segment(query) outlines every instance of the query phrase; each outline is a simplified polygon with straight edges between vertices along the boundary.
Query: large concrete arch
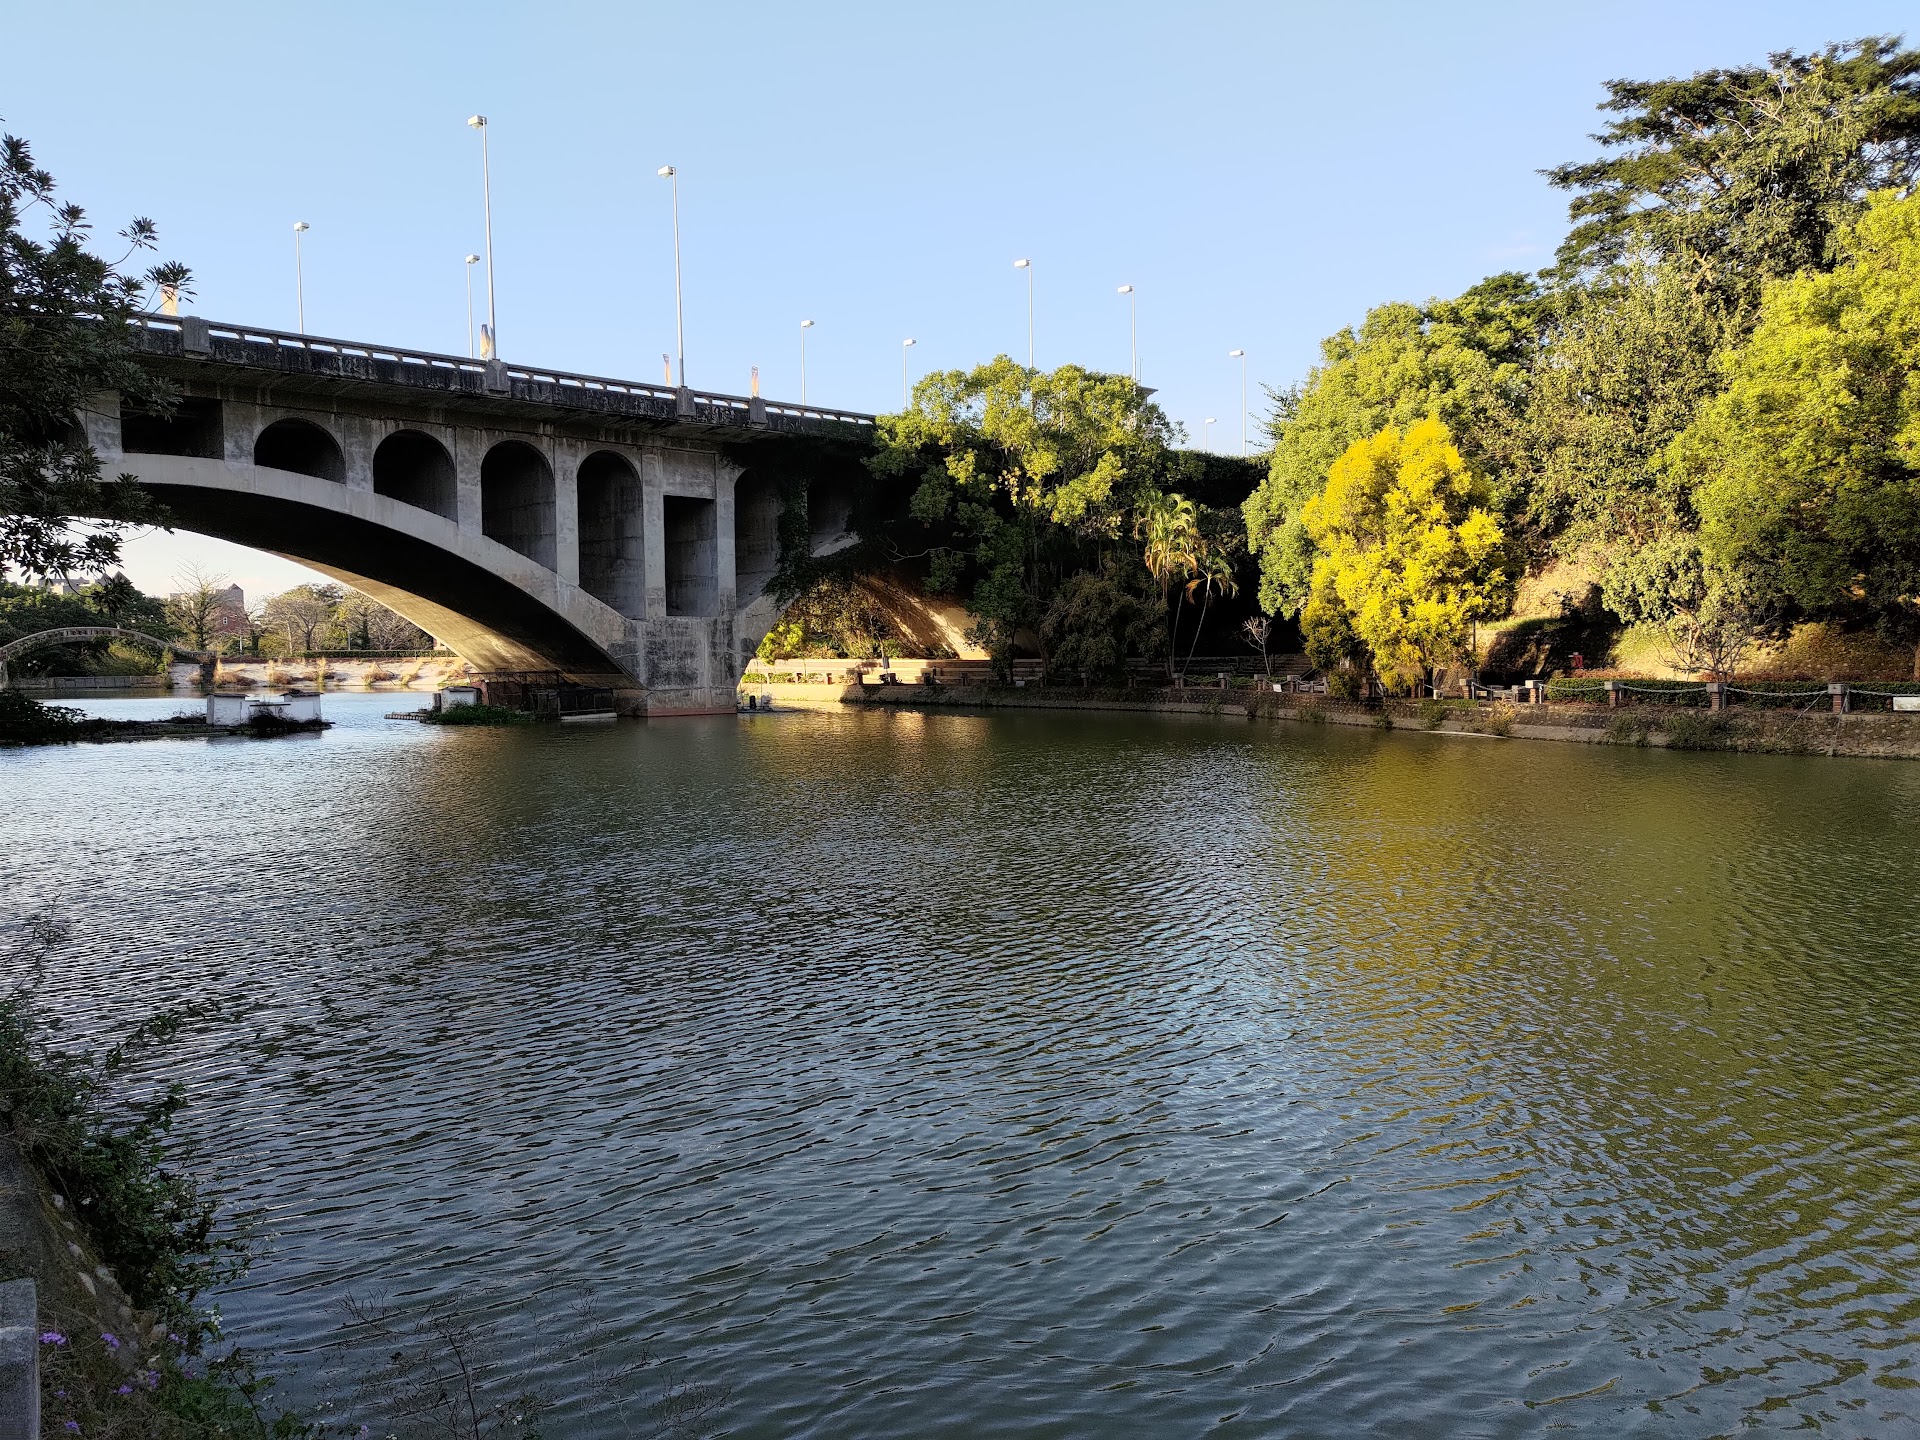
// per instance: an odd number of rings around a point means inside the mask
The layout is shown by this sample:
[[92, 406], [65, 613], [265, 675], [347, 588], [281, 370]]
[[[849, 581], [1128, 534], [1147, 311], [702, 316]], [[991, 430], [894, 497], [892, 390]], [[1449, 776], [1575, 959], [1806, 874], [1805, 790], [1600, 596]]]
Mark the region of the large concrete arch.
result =
[[380, 601], [428, 631], [485, 672], [556, 670], [581, 680], [632, 688], [636, 683], [636, 645], [625, 616], [517, 551], [403, 500], [298, 472], [196, 457], [129, 453], [116, 466], [138, 478], [169, 511], [175, 526], [275, 553], [310, 566]]

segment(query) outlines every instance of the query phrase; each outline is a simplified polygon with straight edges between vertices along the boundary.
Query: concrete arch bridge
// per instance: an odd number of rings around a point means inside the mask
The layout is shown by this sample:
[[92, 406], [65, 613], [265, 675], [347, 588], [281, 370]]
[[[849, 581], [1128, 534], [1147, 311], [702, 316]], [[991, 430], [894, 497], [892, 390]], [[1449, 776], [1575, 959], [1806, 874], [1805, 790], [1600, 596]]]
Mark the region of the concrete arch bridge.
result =
[[84, 422], [108, 472], [133, 474], [168, 508], [175, 526], [279, 554], [339, 579], [416, 622], [488, 677], [557, 672], [573, 683], [613, 689], [623, 712], [660, 715], [732, 711], [740, 673], [779, 612], [766, 590], [789, 546], [820, 555], [852, 543], [848, 517], [872, 437], [872, 416], [218, 324], [190, 316], [147, 316], [137, 332], [144, 361], [177, 383], [184, 398], [171, 416], [142, 415], [109, 393], [90, 403]]

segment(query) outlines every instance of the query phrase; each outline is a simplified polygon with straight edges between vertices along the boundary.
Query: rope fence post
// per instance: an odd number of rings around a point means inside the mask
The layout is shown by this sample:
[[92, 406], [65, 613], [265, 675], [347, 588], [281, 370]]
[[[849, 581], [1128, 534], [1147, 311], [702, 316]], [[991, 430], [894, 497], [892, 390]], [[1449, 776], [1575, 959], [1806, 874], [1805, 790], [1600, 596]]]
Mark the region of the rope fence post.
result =
[[1708, 700], [1708, 707], [1710, 711], [1720, 711], [1726, 709], [1727, 699], [1727, 683], [1722, 681], [1711, 681], [1706, 683], [1706, 689]]
[[1830, 699], [1832, 714], [1843, 715], [1850, 711], [1850, 688], [1845, 682], [1828, 683], [1827, 689]]

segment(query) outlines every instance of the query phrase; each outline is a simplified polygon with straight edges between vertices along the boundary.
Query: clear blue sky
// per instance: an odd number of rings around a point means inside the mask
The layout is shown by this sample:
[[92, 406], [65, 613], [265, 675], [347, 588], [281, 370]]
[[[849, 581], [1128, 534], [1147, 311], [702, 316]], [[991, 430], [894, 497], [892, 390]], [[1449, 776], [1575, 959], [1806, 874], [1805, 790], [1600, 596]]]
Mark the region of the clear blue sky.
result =
[[[464, 353], [463, 255], [483, 248], [479, 141], [465, 117], [490, 116], [500, 345], [507, 359], [650, 380], [674, 344], [671, 210], [661, 163], [680, 166], [689, 382], [743, 394], [755, 364], [770, 398], [798, 398], [800, 319], [810, 317], [808, 398], [849, 409], [897, 408], [904, 336], [915, 373], [1026, 351], [1026, 291], [1015, 257], [1034, 260], [1039, 365], [1128, 366], [1126, 282], [1138, 287], [1141, 378], [1199, 443], [1201, 418], [1216, 415], [1215, 448], [1238, 448], [1239, 371], [1228, 350], [1248, 350], [1252, 393], [1302, 377], [1321, 338], [1382, 301], [1454, 293], [1492, 271], [1545, 265], [1564, 228], [1564, 201], [1536, 172], [1589, 153], [1604, 79], [1674, 74], [1916, 25], [1912, 1], [1517, 4], [775, 4], [105, 4], [11, 5], [0, 115], [107, 233], [136, 213], [159, 223], [163, 253], [194, 268], [197, 314], [292, 329], [295, 318], [292, 222], [305, 219], [307, 329], [320, 334]], [[192, 552], [258, 584], [290, 584], [291, 566], [248, 572], [224, 549], [171, 540], [140, 542], [133, 578], [156, 589], [173, 559]]]

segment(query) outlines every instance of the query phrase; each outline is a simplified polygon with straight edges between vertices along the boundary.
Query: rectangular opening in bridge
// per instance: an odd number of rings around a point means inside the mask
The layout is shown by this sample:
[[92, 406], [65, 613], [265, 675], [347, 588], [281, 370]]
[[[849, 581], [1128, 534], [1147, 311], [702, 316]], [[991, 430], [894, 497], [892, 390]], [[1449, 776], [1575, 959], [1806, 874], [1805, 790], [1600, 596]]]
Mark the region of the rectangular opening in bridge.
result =
[[666, 613], [670, 616], [708, 616], [714, 613], [717, 599], [716, 507], [714, 500], [669, 495], [662, 498], [663, 513]]
[[223, 425], [220, 400], [183, 396], [169, 415], [141, 411], [123, 403], [121, 413], [122, 448], [124, 452], [220, 459], [224, 456]]

